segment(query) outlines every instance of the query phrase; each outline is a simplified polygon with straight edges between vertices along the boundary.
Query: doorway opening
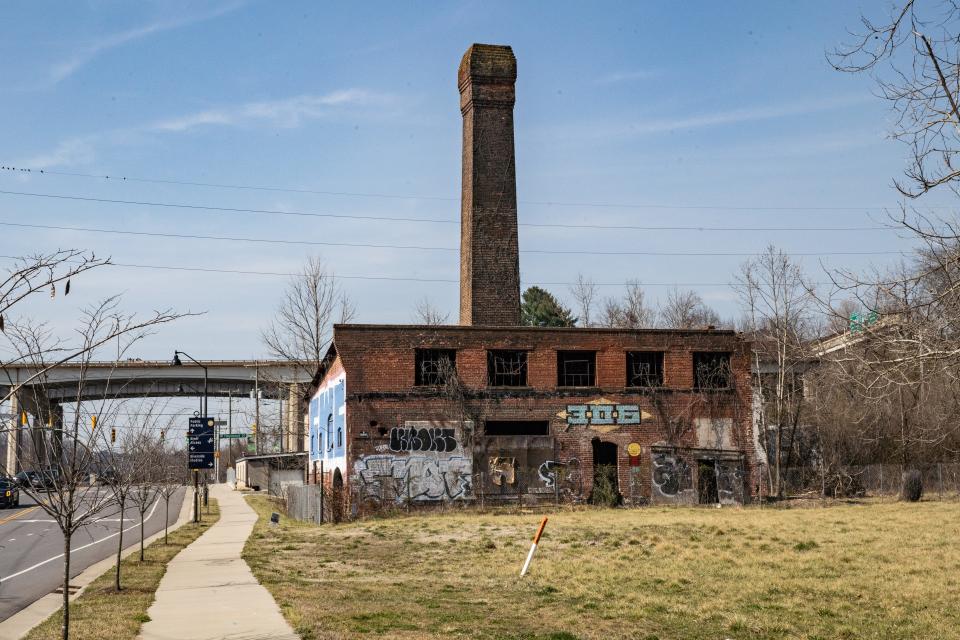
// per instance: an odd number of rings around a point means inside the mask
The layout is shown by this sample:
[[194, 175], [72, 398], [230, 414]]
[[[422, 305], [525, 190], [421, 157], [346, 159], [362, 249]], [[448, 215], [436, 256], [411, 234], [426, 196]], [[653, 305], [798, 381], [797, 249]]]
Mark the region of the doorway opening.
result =
[[617, 444], [601, 441], [595, 438], [592, 442], [593, 450], [593, 488], [590, 499], [591, 503], [600, 505], [613, 506], [620, 504], [622, 497], [619, 490]]
[[713, 460], [698, 460], [698, 502], [701, 504], [715, 504], [719, 503], [716, 462]]

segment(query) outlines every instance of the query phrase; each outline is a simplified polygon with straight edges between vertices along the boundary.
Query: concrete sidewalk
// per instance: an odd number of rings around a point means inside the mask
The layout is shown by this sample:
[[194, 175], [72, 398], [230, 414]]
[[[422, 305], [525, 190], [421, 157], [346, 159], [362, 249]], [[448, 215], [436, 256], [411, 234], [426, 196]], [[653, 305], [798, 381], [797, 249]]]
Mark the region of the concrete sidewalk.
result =
[[281, 615], [279, 608], [267, 590], [257, 582], [248, 566], [241, 558], [242, 549], [258, 517], [239, 492], [232, 491], [225, 485], [214, 485], [210, 492], [219, 502], [220, 520], [171, 561], [156, 593], [156, 599], [148, 611], [150, 621], [143, 626], [139, 638], [143, 640], [212, 640], [216, 639], [299, 640], [297, 636]]

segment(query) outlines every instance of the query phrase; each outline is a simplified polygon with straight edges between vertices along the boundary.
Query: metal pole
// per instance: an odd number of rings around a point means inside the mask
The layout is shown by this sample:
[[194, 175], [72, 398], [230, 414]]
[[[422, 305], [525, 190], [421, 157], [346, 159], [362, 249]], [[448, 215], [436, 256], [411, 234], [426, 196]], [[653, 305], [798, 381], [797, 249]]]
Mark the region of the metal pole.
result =
[[278, 386], [279, 426], [280, 441], [279, 444], [279, 450], [282, 454], [285, 450], [285, 441], [286, 431], [284, 427], [283, 416], [283, 395], [282, 384], [278, 382], [277, 388]]
[[196, 523], [200, 522], [199, 485], [199, 471], [195, 469], [193, 470], [194, 482], [194, 522]]
[[255, 372], [255, 424], [257, 427], [258, 432], [255, 438], [255, 453], [260, 454], [260, 444], [261, 440], [262, 426], [260, 423], [260, 406], [259, 402], [260, 398], [259, 389], [259, 364], [257, 361]]

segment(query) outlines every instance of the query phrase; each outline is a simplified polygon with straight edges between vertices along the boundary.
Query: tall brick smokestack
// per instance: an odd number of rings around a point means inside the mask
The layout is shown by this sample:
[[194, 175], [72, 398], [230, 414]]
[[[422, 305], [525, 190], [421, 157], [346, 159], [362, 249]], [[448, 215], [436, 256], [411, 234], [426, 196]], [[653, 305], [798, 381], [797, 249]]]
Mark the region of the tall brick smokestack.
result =
[[460, 325], [520, 325], [520, 290], [513, 115], [517, 69], [515, 56], [509, 46], [473, 44], [464, 55], [459, 68], [458, 79], [463, 120], [461, 238]]

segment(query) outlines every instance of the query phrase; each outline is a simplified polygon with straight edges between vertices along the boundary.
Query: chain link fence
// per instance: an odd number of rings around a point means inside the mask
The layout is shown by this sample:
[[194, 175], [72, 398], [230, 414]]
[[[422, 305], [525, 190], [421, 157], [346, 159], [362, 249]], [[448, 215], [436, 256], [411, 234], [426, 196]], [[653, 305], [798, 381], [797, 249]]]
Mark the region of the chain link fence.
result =
[[865, 497], [896, 496], [901, 493], [903, 472], [913, 470], [920, 471], [923, 485], [923, 494], [926, 499], [957, 499], [960, 495], [960, 463], [929, 463], [906, 466], [894, 464], [879, 464], [841, 467], [824, 471], [813, 467], [798, 467], [782, 469], [781, 474], [784, 495], [788, 497], [816, 496], [825, 495], [829, 497]]

